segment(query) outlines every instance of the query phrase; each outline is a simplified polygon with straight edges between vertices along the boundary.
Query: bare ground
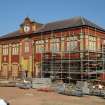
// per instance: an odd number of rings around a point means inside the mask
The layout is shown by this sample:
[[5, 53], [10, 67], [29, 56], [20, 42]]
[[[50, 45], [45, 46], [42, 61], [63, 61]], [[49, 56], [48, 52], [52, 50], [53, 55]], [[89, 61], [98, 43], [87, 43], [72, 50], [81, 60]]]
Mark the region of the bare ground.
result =
[[11, 104], [9, 105], [105, 105], [105, 99], [99, 98], [101, 97], [89, 96], [79, 97], [71, 96], [67, 96], [55, 93], [56, 92], [41, 92], [34, 90], [36, 89], [31, 89], [27, 90], [21, 89], [14, 87], [0, 87], [0, 98], [4, 98], [6, 100]]

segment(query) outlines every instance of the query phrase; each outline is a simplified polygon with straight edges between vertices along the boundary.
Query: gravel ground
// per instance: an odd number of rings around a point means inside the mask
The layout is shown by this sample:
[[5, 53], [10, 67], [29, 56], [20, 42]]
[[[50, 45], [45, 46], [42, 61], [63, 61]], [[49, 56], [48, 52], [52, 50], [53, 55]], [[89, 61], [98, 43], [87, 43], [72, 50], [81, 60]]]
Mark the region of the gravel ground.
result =
[[55, 93], [56, 92], [41, 92], [37, 91], [34, 89], [27, 89], [29, 90], [25, 89], [27, 90], [17, 88], [15, 87], [0, 87], [0, 98], [2, 98], [6, 100], [11, 104], [9, 105], [105, 105], [105, 99], [103, 99], [99, 97], [91, 96], [77, 97], [71, 96], [67, 96]]

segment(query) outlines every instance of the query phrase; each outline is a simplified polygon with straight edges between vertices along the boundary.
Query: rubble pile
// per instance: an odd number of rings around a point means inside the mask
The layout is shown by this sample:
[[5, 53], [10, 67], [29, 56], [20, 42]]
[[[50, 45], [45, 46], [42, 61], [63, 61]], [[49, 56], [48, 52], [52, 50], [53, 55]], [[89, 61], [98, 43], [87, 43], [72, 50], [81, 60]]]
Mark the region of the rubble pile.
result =
[[21, 80], [17, 81], [11, 81], [7, 80], [3, 81], [0, 81], [0, 86], [9, 86], [13, 87], [15, 86], [19, 88], [25, 89], [29, 89], [31, 88], [35, 89], [39, 91], [50, 92], [54, 91], [60, 94], [62, 94], [72, 96], [77, 96], [81, 97], [85, 95], [89, 95], [102, 97], [105, 98], [105, 82], [104, 84], [100, 82], [84, 81], [77, 81], [76, 84], [71, 82], [69, 83], [65, 83], [62, 81], [61, 80], [53, 81], [49, 78], [33, 78], [30, 80], [24, 80], [26, 79], [19, 81]]

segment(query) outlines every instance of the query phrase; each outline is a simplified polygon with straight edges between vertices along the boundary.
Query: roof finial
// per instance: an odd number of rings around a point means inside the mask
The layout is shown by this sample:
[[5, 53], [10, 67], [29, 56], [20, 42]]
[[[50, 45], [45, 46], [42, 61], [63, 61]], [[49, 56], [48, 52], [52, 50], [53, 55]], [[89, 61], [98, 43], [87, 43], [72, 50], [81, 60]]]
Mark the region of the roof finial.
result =
[[27, 15], [25, 19], [26, 20], [30, 20], [30, 19]]

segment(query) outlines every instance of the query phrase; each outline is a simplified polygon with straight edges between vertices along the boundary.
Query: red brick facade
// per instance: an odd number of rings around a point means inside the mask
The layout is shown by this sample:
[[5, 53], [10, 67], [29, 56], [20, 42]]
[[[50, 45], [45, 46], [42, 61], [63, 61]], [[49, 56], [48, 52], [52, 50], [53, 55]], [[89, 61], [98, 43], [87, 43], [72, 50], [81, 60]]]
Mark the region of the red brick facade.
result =
[[[72, 79], [82, 79], [91, 78], [95, 75], [99, 80], [100, 76], [102, 80], [102, 74], [105, 70], [104, 69], [104, 63], [105, 61], [101, 58], [105, 57], [102, 54], [104, 49], [105, 33], [104, 29], [101, 29], [97, 27], [91, 25], [85, 24], [87, 25], [82, 25], [70, 27], [52, 30], [48, 29], [53, 26], [53, 29], [57, 23], [52, 23], [52, 26], [50, 25], [47, 30], [47, 26], [50, 24], [47, 24], [44, 27], [43, 25], [39, 23], [33, 22], [28, 18], [27, 17], [23, 23], [22, 23], [20, 28], [18, 32], [12, 33], [6, 36], [0, 38], [0, 68], [0, 74], [1, 78], [9, 78], [11, 77], [20, 78], [23, 71], [27, 71], [28, 78], [29, 77], [49, 77], [53, 75], [51, 70], [57, 74], [56, 76], [64, 80], [70, 75]], [[8, 52], [9, 53], [5, 54], [5, 46], [3, 50], [3, 45], [7, 45], [8, 45], [7, 49]], [[29, 27], [23, 27], [27, 25]], [[55, 42], [50, 42], [54, 40]], [[71, 24], [73, 24], [72, 21]], [[45, 29], [42, 28], [45, 27]], [[58, 71], [58, 73], [55, 72]]]

